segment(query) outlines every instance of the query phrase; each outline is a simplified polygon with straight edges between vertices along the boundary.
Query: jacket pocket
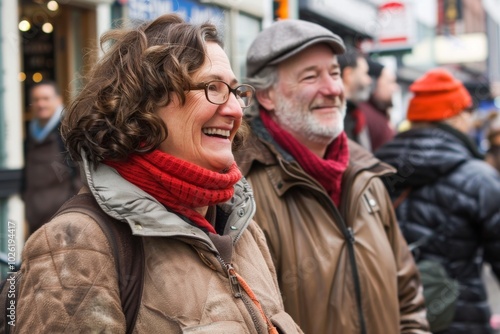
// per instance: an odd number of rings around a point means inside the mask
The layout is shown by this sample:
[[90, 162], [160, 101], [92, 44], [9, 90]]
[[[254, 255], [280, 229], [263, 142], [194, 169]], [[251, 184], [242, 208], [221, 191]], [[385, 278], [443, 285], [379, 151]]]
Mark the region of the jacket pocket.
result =
[[200, 325], [187, 327], [182, 330], [182, 333], [189, 334], [193, 333], [200, 334], [211, 334], [215, 333], [226, 334], [245, 334], [249, 333], [245, 329], [246, 326], [242, 323], [235, 321], [219, 321], [208, 324], [204, 325]]
[[302, 333], [298, 326], [290, 316], [290, 315], [283, 311], [280, 312], [274, 315], [270, 319], [274, 326], [278, 329], [279, 333], [285, 334], [296, 333]]
[[383, 217], [387, 215], [382, 215], [381, 204], [382, 204], [374, 193], [373, 189], [370, 186], [362, 195], [364, 205], [367, 209], [368, 213], [374, 217], [377, 221], [384, 229], [387, 233], [390, 227], [390, 222], [389, 217]]
[[364, 192], [362, 196], [364, 201], [363, 201], [366, 206], [369, 213], [374, 214], [375, 214], [380, 211], [380, 207], [378, 202], [372, 194], [372, 192], [370, 188], [369, 188]]

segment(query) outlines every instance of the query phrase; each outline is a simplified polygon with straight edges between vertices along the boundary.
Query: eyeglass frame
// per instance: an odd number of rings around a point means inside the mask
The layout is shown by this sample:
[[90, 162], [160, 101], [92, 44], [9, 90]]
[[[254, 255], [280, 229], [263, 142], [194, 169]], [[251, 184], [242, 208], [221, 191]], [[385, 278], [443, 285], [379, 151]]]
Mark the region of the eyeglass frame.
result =
[[[225, 103], [229, 100], [230, 94], [233, 93], [236, 97], [241, 99], [242, 98], [235, 93], [241, 87], [249, 87], [252, 94], [249, 100], [249, 105], [240, 107], [243, 109], [248, 108], [252, 104], [255, 93], [255, 88], [248, 84], [241, 84], [234, 88], [232, 88], [229, 84], [222, 80], [215, 79], [209, 81], [200, 83], [193, 86], [188, 90], [204, 90], [207, 101], [213, 104], [217, 105], [221, 105]], [[211, 101], [209, 97], [208, 90], [209, 85], [214, 82], [219, 82], [224, 84], [228, 87], [229, 93], [226, 100], [224, 102], [218, 103]]]

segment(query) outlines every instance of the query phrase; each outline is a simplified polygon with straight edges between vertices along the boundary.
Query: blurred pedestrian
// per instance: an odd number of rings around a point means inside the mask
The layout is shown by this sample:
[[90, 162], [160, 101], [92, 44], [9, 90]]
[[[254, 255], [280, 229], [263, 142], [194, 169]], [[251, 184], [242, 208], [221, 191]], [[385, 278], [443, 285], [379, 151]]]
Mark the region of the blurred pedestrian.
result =
[[364, 55], [355, 49], [349, 49], [344, 53], [338, 56], [338, 62], [340, 65], [342, 79], [344, 87], [344, 92], [347, 103], [347, 111], [344, 120], [344, 128], [348, 137], [356, 142], [366, 149], [371, 151], [372, 147], [370, 140], [370, 136], [366, 117], [359, 107], [360, 103], [367, 101], [370, 94], [372, 80], [368, 73], [369, 67]]
[[498, 117], [498, 113], [495, 113], [495, 119], [491, 120], [488, 126], [486, 131], [486, 135], [488, 143], [488, 150], [486, 154], [486, 162], [493, 166], [496, 170], [500, 172], [500, 117]]
[[33, 118], [30, 122], [26, 136], [25, 149], [25, 164], [22, 196], [25, 204], [25, 213], [30, 235], [41, 227], [58, 209], [65, 201], [78, 192], [82, 185], [77, 165], [71, 162], [66, 154], [66, 150], [62, 141], [60, 131], [60, 124], [63, 107], [62, 98], [56, 83], [51, 81], [41, 81], [30, 88], [30, 105]]
[[345, 48], [342, 39], [330, 31], [314, 23], [300, 20], [283, 20], [275, 23], [261, 32], [250, 46], [247, 56], [247, 73], [250, 83], [256, 87], [257, 113], [250, 121], [253, 133], [242, 150], [238, 152], [237, 161], [253, 187], [257, 204], [256, 220], [264, 230], [276, 268], [286, 310], [306, 333], [370, 333], [374, 334], [427, 333], [423, 295], [415, 263], [399, 230], [392, 207], [380, 176], [393, 173], [393, 169], [374, 158], [370, 153], [348, 139], [343, 129], [346, 103], [337, 55], [342, 54]]
[[395, 131], [390, 118], [393, 105], [392, 99], [395, 92], [399, 89], [394, 72], [389, 68], [373, 60], [368, 60], [369, 69], [368, 73], [372, 79], [372, 89], [368, 101], [359, 103], [359, 108], [365, 116], [372, 151], [376, 151], [382, 145], [394, 137]]
[[[393, 200], [405, 192], [409, 193], [397, 207], [396, 212], [403, 233], [409, 244], [427, 240], [418, 249], [419, 258], [438, 261], [443, 265], [450, 277], [459, 281], [460, 291], [453, 321], [446, 333], [455, 334], [473, 334], [492, 333], [489, 321], [491, 315], [485, 286], [481, 279], [482, 264], [485, 260], [490, 263], [496, 276], [500, 279], [500, 208], [498, 200], [500, 196], [500, 180], [495, 170], [482, 160], [482, 156], [467, 134], [473, 124], [471, 96], [462, 83], [445, 69], [437, 68], [427, 72], [409, 87], [414, 96], [409, 103], [407, 117], [412, 123], [412, 129], [400, 134], [376, 152], [377, 157], [398, 169], [398, 174], [385, 180]], [[432, 310], [428, 308], [428, 315], [432, 316]]]
[[[167, 14], [133, 28], [112, 30], [102, 37], [101, 45], [107, 46], [105, 54], [93, 69], [87, 83], [69, 107], [63, 121], [63, 133], [69, 151], [85, 172], [85, 186], [79, 194], [91, 194], [100, 212], [116, 219], [142, 240], [143, 260], [142, 295], [134, 328], [127, 331], [137, 333], [299, 333], [299, 329], [284, 311], [272, 261], [262, 232], [252, 219], [255, 208], [252, 192], [235, 163], [231, 147], [241, 139], [242, 109], [250, 104], [254, 91], [251, 86], [239, 84], [231, 68], [215, 26], [211, 24], [193, 25], [185, 22], [177, 15]], [[59, 216], [41, 228], [27, 241], [23, 254], [15, 330], [21, 333], [126, 333], [126, 317], [120, 303], [120, 286], [130, 278], [120, 276], [114, 268], [115, 258], [105, 236], [96, 221], [84, 214], [70, 212]]]

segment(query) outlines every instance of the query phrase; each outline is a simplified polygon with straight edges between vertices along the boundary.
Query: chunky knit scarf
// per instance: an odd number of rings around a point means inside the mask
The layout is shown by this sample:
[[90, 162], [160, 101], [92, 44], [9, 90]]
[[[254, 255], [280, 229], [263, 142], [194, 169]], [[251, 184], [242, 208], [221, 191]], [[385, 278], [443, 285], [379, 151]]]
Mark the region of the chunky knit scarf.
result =
[[126, 162], [105, 161], [107, 165], [116, 169], [123, 178], [137, 186], [155, 198], [161, 203], [174, 212], [189, 219], [203, 230], [213, 233], [217, 233], [214, 228], [195, 208], [213, 205], [227, 201], [234, 195], [234, 185], [243, 177], [235, 162], [226, 173], [214, 172], [167, 154], [159, 150], [153, 152], [141, 155], [132, 154]]
[[282, 148], [293, 156], [304, 170], [321, 184], [330, 196], [332, 200], [338, 207], [340, 203], [341, 195], [342, 176], [347, 167], [349, 159], [348, 140], [344, 131], [328, 146], [324, 159], [320, 158], [286, 131], [281, 128], [269, 115], [266, 110], [261, 110], [260, 114], [264, 125], [268, 130], [273, 138]]

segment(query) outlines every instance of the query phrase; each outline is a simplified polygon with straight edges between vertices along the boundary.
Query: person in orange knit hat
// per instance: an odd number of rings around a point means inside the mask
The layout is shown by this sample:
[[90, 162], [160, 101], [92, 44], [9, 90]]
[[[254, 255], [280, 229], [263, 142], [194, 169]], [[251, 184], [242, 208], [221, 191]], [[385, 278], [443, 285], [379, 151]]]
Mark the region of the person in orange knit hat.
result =
[[410, 86], [410, 90], [414, 95], [410, 102], [407, 115], [408, 120], [413, 122], [418, 121], [437, 121], [447, 119], [460, 113], [465, 110], [469, 110], [472, 106], [472, 99], [469, 93], [460, 81], [453, 77], [451, 73], [442, 68], [438, 68], [428, 71], [425, 75], [418, 79]]
[[[441, 333], [467, 334], [474, 333], [492, 333], [489, 321], [491, 315], [484, 284], [481, 278], [482, 263], [489, 262], [497, 278], [500, 278], [500, 208], [497, 203], [500, 193], [500, 180], [496, 171], [486, 163], [467, 134], [473, 124], [471, 113], [473, 103], [470, 95], [462, 83], [449, 72], [443, 69], [432, 69], [409, 86], [414, 95], [409, 104], [407, 117], [412, 123], [412, 129], [398, 135], [375, 153], [378, 158], [396, 168], [399, 172], [385, 180], [392, 199], [397, 204], [396, 214], [404, 236], [409, 244], [419, 242], [418, 260], [430, 259], [440, 261], [450, 277], [459, 283], [458, 299], [453, 317], [447, 329]], [[427, 316], [429, 320], [439, 316], [440, 309], [427, 304]]]

